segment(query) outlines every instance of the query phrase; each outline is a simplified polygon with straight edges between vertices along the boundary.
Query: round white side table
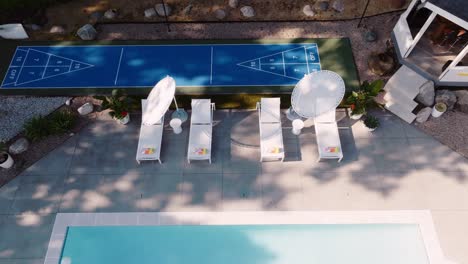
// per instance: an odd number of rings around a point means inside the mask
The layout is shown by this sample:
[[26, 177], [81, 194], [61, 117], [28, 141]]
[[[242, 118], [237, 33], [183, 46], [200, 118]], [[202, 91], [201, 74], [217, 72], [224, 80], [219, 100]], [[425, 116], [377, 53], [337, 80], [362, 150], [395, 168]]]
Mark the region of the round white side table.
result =
[[181, 128], [182, 120], [178, 118], [174, 118], [169, 122], [171, 123], [169, 123], [171, 127], [173, 130], [174, 134], [180, 134], [182, 131], [182, 126]]
[[301, 133], [301, 131], [304, 126], [304, 122], [300, 119], [295, 119], [294, 121], [293, 119], [292, 126], [292, 133], [295, 135], [300, 135]]

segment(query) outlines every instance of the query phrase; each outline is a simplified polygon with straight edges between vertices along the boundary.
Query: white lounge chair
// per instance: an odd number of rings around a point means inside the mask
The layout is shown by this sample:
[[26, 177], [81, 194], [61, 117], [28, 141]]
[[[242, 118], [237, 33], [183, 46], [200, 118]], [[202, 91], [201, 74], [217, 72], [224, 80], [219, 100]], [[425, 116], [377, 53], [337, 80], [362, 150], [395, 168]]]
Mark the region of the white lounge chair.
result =
[[281, 120], [280, 111], [280, 98], [262, 98], [260, 102], [257, 103], [257, 109], [259, 113], [260, 142], [261, 156], [260, 161], [262, 162], [265, 160], [279, 160], [284, 161], [284, 146], [283, 141]]
[[[141, 161], [150, 160], [157, 160], [162, 163], [160, 158], [162, 137], [163, 133], [164, 119], [164, 115], [157, 124], [151, 125], [145, 125], [142, 121], [141, 125], [138, 146], [136, 157], [136, 161], [137, 161], [139, 165]], [[146, 98], [141, 100], [142, 108], [142, 115], [145, 115], [145, 110], [147, 106], [147, 102]], [[143, 116], [141, 120], [144, 120]]]
[[[319, 115], [314, 120], [314, 125], [316, 134], [318, 149], [319, 156], [318, 161], [322, 159], [338, 159], [338, 163], [342, 160], [343, 156], [342, 148], [337, 125], [336, 120], [336, 109], [333, 109], [323, 113], [318, 111]], [[320, 109], [321, 102], [327, 100], [326, 98], [322, 98], [317, 101], [316, 106], [318, 110]]]
[[187, 156], [188, 164], [192, 160], [208, 160], [211, 164], [212, 140], [213, 112], [215, 109], [215, 104], [211, 103], [211, 99], [192, 99], [191, 105], [192, 107], [191, 121], [189, 137], [188, 150]]

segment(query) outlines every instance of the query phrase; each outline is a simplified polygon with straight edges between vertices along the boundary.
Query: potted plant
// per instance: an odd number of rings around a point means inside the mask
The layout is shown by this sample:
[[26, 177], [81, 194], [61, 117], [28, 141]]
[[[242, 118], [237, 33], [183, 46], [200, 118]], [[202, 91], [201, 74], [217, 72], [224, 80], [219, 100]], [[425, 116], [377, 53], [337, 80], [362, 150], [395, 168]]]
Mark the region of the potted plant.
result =
[[376, 117], [371, 115], [367, 115], [365, 119], [364, 118], [364, 123], [365, 125], [371, 132], [378, 128], [380, 124], [380, 121]]
[[7, 151], [6, 143], [0, 142], [0, 167], [7, 169], [11, 168], [14, 164], [14, 161]]
[[370, 83], [367, 81], [364, 82], [358, 90], [352, 92], [347, 98], [346, 103], [350, 105], [351, 110], [350, 117], [351, 118], [356, 120], [361, 118], [365, 114], [367, 113], [367, 109], [372, 108], [370, 107], [380, 106], [375, 100], [375, 98], [382, 90], [384, 83], [382, 80], [377, 80]]
[[436, 118], [441, 116], [447, 109], [447, 105], [443, 103], [436, 103], [433, 108], [431, 115]]
[[115, 88], [112, 92], [111, 96], [95, 96], [94, 98], [102, 101], [102, 110], [110, 109], [109, 115], [114, 119], [121, 124], [125, 125], [125, 124], [129, 123], [130, 119], [129, 112], [130, 108], [130, 104], [129, 99], [123, 91]]

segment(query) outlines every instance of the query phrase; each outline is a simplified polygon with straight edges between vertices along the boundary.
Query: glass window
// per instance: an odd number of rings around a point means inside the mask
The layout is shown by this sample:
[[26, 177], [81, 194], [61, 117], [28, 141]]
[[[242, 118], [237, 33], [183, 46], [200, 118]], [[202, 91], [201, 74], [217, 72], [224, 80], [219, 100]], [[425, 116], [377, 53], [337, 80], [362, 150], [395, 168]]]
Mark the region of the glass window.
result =
[[409, 26], [412, 37], [415, 38], [418, 33], [428, 19], [432, 12], [432, 11], [424, 7], [421, 1], [421, 0], [419, 0], [415, 5], [409, 14], [407, 18], [407, 22]]

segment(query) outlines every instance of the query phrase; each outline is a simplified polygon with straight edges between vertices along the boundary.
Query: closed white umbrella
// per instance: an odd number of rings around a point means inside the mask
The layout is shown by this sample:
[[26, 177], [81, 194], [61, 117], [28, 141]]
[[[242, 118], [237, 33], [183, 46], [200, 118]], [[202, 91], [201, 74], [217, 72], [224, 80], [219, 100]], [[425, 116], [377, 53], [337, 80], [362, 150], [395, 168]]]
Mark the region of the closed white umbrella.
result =
[[151, 91], [147, 99], [147, 104], [146, 109], [143, 109], [143, 114], [142, 118], [143, 124], [148, 125], [153, 125], [159, 122], [160, 120], [167, 111], [168, 110], [173, 99], [175, 100], [175, 94], [176, 84], [174, 78], [167, 76], [159, 81], [154, 87]]
[[[302, 118], [313, 118], [327, 112], [335, 109], [339, 105], [345, 94], [345, 85], [343, 79], [335, 72], [325, 70], [323, 71], [315, 72], [305, 75], [297, 84], [292, 93], [291, 102], [293, 111]], [[320, 103], [320, 107], [316, 107], [316, 103]]]

